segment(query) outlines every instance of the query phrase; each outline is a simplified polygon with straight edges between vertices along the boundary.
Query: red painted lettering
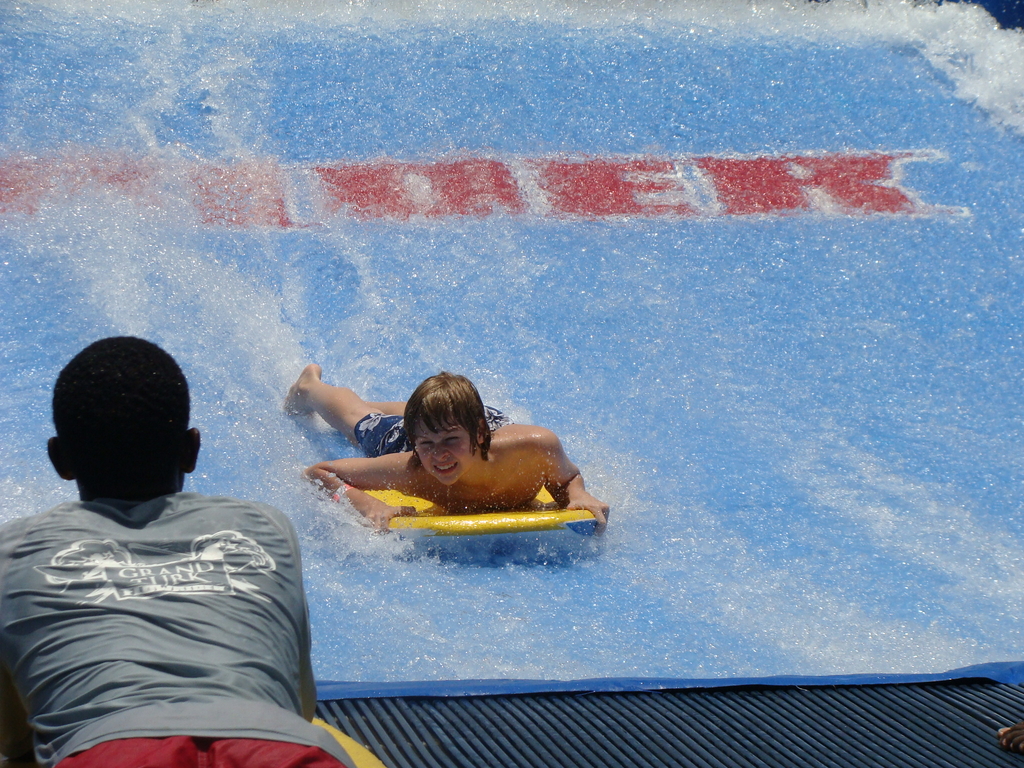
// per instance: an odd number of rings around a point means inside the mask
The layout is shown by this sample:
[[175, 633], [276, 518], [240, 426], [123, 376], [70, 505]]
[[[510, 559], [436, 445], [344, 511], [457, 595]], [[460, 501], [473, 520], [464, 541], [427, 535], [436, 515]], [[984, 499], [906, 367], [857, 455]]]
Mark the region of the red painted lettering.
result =
[[432, 217], [456, 215], [487, 216], [503, 210], [509, 213], [522, 213], [525, 207], [511, 173], [506, 164], [494, 160], [466, 159], [457, 161], [429, 164], [383, 162], [334, 167], [319, 167], [315, 169], [323, 182], [328, 196], [327, 211], [335, 214], [344, 207], [363, 218], [393, 218], [406, 219], [413, 215]]
[[[925, 205], [899, 184], [897, 171], [902, 161], [936, 159], [935, 153], [899, 153], [829, 154], [808, 156], [651, 158], [574, 158], [504, 161], [484, 158], [467, 158], [431, 163], [406, 163], [389, 160], [312, 167], [313, 176], [324, 215], [349, 215], [367, 219], [395, 219], [532, 214], [574, 218], [796, 214], [816, 210], [836, 215], [956, 213], [959, 209]], [[88, 190], [118, 193], [143, 205], [160, 205], [160, 194], [174, 194], [175, 186], [155, 183], [167, 172], [153, 160], [70, 150], [45, 158], [0, 157], [0, 214], [35, 214], [47, 201], [57, 205]], [[283, 227], [296, 226], [291, 217], [285, 172], [269, 159], [224, 166], [202, 165], [184, 173], [193, 185], [185, 191], [205, 225]], [[180, 178], [181, 170], [175, 166], [167, 178]], [[309, 176], [295, 174], [296, 185]]]
[[54, 185], [49, 162], [30, 159], [6, 158], [0, 165], [0, 213], [16, 213], [33, 214], [38, 210], [41, 199]]
[[778, 158], [722, 158], [707, 157], [694, 159], [694, 164], [707, 173], [711, 178], [724, 214], [741, 215], [774, 213], [797, 210], [808, 207], [808, 202], [802, 188], [802, 182], [791, 175], [789, 160]]
[[685, 193], [684, 184], [676, 177], [674, 162], [663, 160], [637, 160], [613, 161], [598, 159], [579, 161], [541, 161], [536, 163], [539, 185], [546, 194], [551, 210], [558, 214], [591, 218], [605, 216], [695, 215], [696, 210], [682, 198]]
[[909, 155], [845, 155], [839, 154], [822, 157], [795, 157], [790, 159], [800, 176], [805, 187], [819, 189], [826, 193], [830, 200], [823, 204], [833, 208], [835, 213], [905, 213], [914, 212], [918, 206], [896, 185], [892, 173], [892, 162]]
[[334, 167], [316, 167], [315, 171], [323, 182], [327, 196], [325, 207], [328, 213], [335, 213], [347, 207], [353, 214], [365, 218], [408, 218], [414, 211], [402, 187], [402, 164], [378, 162]]
[[196, 171], [192, 177], [196, 191], [195, 204], [204, 223], [237, 226], [265, 226], [286, 228], [293, 225], [287, 213], [283, 181], [277, 167], [268, 163], [243, 163], [227, 167], [204, 167]]
[[468, 159], [455, 162], [420, 166], [421, 172], [430, 182], [435, 195], [434, 203], [427, 215], [437, 216], [454, 215], [487, 216], [503, 210], [509, 213], [521, 213], [525, 211], [525, 206], [508, 166], [504, 163], [492, 160]]
[[157, 170], [149, 164], [120, 156], [100, 155], [83, 155], [68, 158], [64, 166], [64, 175], [71, 192], [77, 192], [86, 186], [114, 189], [129, 197], [139, 198], [145, 196], [149, 190], [151, 180]]

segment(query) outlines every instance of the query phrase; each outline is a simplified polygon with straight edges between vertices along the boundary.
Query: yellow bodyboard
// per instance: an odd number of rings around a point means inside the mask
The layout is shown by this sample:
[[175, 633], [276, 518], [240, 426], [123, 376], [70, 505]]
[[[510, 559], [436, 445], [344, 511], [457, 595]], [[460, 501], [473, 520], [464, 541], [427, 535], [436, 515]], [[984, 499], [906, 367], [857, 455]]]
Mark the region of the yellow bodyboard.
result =
[[369, 750], [336, 728], [318, 718], [314, 718], [312, 723], [328, 731], [350, 756], [354, 762], [354, 768], [387, 768], [384, 764]]
[[[593, 513], [586, 510], [564, 510], [508, 511], [462, 515], [439, 515], [429, 513], [433, 506], [429, 501], [390, 490], [368, 491], [368, 493], [392, 506], [411, 506], [417, 510], [417, 515], [391, 518], [389, 529], [408, 535], [447, 536], [482, 535], [535, 532], [568, 529], [584, 535], [592, 534], [596, 523]], [[536, 497], [540, 503], [552, 503], [553, 499], [545, 488]]]

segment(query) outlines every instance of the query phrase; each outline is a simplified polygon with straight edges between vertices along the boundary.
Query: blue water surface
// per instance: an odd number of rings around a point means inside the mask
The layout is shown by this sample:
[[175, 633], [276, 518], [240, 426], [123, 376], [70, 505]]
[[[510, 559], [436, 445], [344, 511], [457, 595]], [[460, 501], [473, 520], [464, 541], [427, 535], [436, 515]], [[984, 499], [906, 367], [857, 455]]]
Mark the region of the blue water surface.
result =
[[[730, 34], [691, 25], [578, 27], [559, 22], [485, 21], [459, 25], [308, 22], [226, 3], [173, 5], [129, 18], [0, 3], [0, 155], [53, 156], [68, 149], [127, 153], [171, 168], [258, 159], [293, 167], [383, 158], [431, 162], [456, 157], [767, 155], [816, 152], [929, 151], [936, 159], [906, 163], [902, 183], [929, 204], [950, 209], [926, 215], [801, 215], [580, 220], [504, 215], [397, 221], [335, 217], [295, 229], [206, 225], [184, 215], [181, 200], [148, 205], [101, 190], [49, 200], [35, 212], [3, 214], [0, 349], [1, 496], [5, 518], [39, 511], [73, 494], [45, 465], [49, 394], [57, 371], [81, 346], [103, 335], [129, 333], [153, 338], [180, 359], [193, 386], [194, 418], [206, 441], [190, 490], [263, 498], [288, 512], [302, 536], [319, 679], [378, 681], [489, 678], [689, 677], [933, 671], [1019, 657], [1024, 596], [1021, 433], [1024, 404], [1021, 386], [1024, 164], [1021, 140], [954, 95], [954, 85], [911, 44]], [[422, 378], [445, 368], [471, 376], [490, 403], [557, 432], [596, 493], [614, 508], [608, 534], [599, 543], [428, 551], [366, 532], [350, 512], [318, 499], [297, 475], [303, 465], [353, 452], [321, 424], [284, 416], [280, 400], [304, 363], [322, 364], [325, 378], [376, 399], [403, 399]]]

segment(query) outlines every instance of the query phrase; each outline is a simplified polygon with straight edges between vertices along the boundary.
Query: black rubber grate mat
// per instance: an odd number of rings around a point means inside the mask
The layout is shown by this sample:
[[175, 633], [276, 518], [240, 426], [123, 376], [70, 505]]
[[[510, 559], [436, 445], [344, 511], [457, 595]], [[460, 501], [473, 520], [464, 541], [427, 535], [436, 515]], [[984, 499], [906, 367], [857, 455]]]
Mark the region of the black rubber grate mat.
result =
[[598, 768], [712, 768], [740, 766], [788, 767], [959, 768], [1006, 766], [1024, 767], [1024, 756], [1003, 752], [994, 739], [998, 728], [1024, 719], [1024, 686], [962, 680], [950, 683], [812, 687], [756, 687], [652, 692], [342, 699], [318, 702], [317, 715], [371, 749], [390, 768], [537, 768], [555, 766]]

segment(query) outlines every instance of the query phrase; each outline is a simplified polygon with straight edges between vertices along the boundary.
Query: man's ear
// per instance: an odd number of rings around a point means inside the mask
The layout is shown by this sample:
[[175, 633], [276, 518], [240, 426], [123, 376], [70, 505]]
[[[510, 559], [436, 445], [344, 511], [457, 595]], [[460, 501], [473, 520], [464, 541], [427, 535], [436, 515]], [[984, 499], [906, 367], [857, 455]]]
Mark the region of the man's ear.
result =
[[199, 430], [195, 428], [190, 428], [183, 437], [182, 447], [179, 462], [179, 469], [186, 474], [191, 473], [195, 469], [199, 452], [201, 445], [201, 438]]
[[77, 479], [75, 473], [63, 451], [58, 437], [54, 436], [49, 439], [47, 445], [47, 452], [52, 465], [60, 477], [65, 480], [69, 481]]
[[487, 424], [485, 419], [481, 418], [478, 423], [477, 436], [477, 444], [482, 446], [485, 438], [484, 437], [487, 431]]

